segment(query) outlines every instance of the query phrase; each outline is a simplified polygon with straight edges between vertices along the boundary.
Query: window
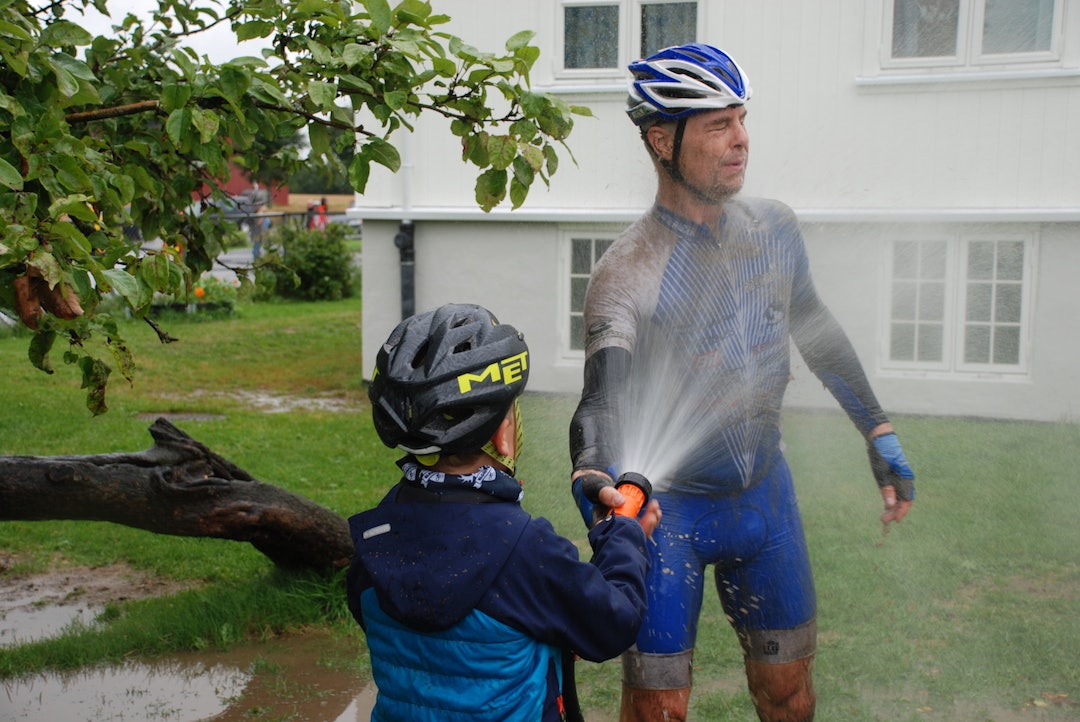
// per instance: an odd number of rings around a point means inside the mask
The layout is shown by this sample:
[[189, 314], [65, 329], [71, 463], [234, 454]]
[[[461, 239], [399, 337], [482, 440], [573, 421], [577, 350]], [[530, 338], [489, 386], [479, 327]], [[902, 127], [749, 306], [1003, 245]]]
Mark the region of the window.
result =
[[988, 65], [1009, 65], [1059, 60], [1060, 54], [1059, 41], [1063, 0], [886, 0], [887, 47], [891, 47], [890, 67], [939, 67], [944, 66], [976, 68]]
[[612, 1], [564, 0], [562, 6], [563, 69], [573, 75], [622, 75], [628, 62], [671, 45], [693, 42], [697, 39], [698, 19], [698, 2], [681, 0], [622, 0]]
[[893, 240], [892, 247], [887, 364], [894, 368], [967, 372], [1023, 373], [1026, 369], [1026, 315], [1029, 304], [1032, 237], [1023, 233], [995, 235], [958, 233], [952, 236]]
[[566, 339], [565, 348], [572, 352], [584, 352], [584, 303], [590, 275], [597, 261], [613, 242], [615, 233], [599, 234], [588, 232], [573, 232], [565, 235], [569, 258], [568, 269], [568, 292], [565, 301], [567, 312], [565, 317]]
[[618, 66], [619, 44], [619, 17], [620, 9], [618, 5], [582, 5], [565, 7], [564, 41], [564, 67], [570, 69], [597, 68], [609, 68]]

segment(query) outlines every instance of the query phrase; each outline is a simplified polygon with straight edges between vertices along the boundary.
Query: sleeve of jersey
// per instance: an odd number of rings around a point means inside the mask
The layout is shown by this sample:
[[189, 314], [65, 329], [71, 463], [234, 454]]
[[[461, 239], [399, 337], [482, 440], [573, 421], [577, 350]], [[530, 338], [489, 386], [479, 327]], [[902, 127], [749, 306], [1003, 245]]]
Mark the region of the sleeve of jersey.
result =
[[806, 364], [836, 399], [858, 429], [865, 437], [877, 426], [888, 421], [873, 392], [852, 344], [835, 318], [819, 297], [811, 279], [805, 255], [792, 291], [791, 314], [791, 335]]
[[628, 386], [632, 356], [629, 350], [617, 346], [609, 346], [592, 353], [585, 362], [582, 397], [571, 421], [569, 438], [571, 459], [574, 469], [591, 469], [606, 470], [617, 462], [621, 397]]

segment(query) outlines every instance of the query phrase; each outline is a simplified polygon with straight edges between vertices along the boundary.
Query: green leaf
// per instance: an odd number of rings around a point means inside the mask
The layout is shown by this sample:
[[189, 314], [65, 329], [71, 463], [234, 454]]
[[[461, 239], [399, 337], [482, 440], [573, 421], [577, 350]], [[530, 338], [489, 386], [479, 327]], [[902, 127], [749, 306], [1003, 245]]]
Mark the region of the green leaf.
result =
[[535, 174], [534, 168], [530, 164], [525, 158], [520, 156], [514, 159], [513, 168], [514, 179], [521, 183], [527, 189], [533, 182]]
[[383, 99], [387, 106], [394, 110], [400, 110], [408, 102], [409, 94], [404, 91], [392, 91], [384, 94]]
[[216, 137], [220, 123], [215, 112], [198, 108], [190, 108], [193, 127], [199, 132], [200, 142], [204, 144], [208, 143]]
[[[141, 304], [142, 293], [138, 279], [123, 269], [112, 268], [102, 271], [114, 290], [127, 300], [131, 307], [138, 308]], [[154, 287], [163, 291], [167, 283], [163, 282]]]
[[508, 174], [505, 170], [488, 169], [478, 177], [475, 188], [475, 199], [483, 211], [488, 212], [497, 205], [505, 198]]
[[396, 173], [400, 168], [401, 162], [400, 155], [396, 147], [380, 138], [372, 138], [364, 146], [366, 152], [371, 161], [376, 162], [386, 167]]
[[81, 388], [87, 389], [86, 406], [96, 416], [107, 412], [105, 397], [108, 378], [112, 369], [106, 364], [98, 359], [88, 356], [83, 356], [78, 359], [78, 364], [82, 372], [82, 381]]
[[0, 158], [0, 183], [12, 190], [19, 191], [23, 189], [23, 178], [20, 172], [12, 165], [2, 158]]
[[91, 44], [94, 36], [83, 28], [69, 21], [60, 20], [47, 26], [41, 31], [40, 44], [51, 47], [82, 46]]
[[57, 180], [67, 189], [73, 191], [89, 191], [91, 187], [90, 179], [76, 158], [68, 155], [55, 155], [53, 158]]
[[363, 5], [367, 9], [374, 31], [380, 36], [384, 36], [390, 28], [392, 21], [392, 13], [387, 0], [363, 0]]
[[260, 21], [252, 20], [235, 27], [236, 37], [238, 41], [268, 37], [275, 29], [274, 23], [266, 21]]
[[524, 145], [521, 151], [521, 156], [528, 164], [532, 171], [539, 171], [543, 168], [544, 162], [544, 158], [542, 150], [538, 147], [534, 145]]
[[546, 172], [548, 176], [554, 175], [558, 168], [559, 160], [554, 148], [550, 145], [545, 145], [543, 148], [543, 152], [546, 162]]
[[370, 161], [361, 154], [357, 153], [349, 164], [348, 174], [350, 185], [356, 192], [362, 194], [365, 192], [367, 183], [370, 175]]
[[313, 80], [308, 83], [307, 91], [309, 96], [319, 109], [328, 110], [333, 106], [337, 96], [337, 88], [336, 84], [318, 80]]
[[185, 107], [172, 111], [168, 116], [166, 123], [166, 131], [169, 138], [175, 146], [180, 147], [182, 146], [185, 133], [190, 122], [190, 112]]
[[497, 170], [503, 170], [509, 167], [517, 154], [517, 141], [509, 136], [498, 135], [500, 136], [489, 136], [487, 140], [487, 149], [491, 167]]
[[51, 330], [38, 330], [30, 341], [28, 352], [29, 358], [33, 366], [48, 374], [53, 374], [54, 372], [49, 355], [56, 338], [56, 332]]
[[55, 218], [60, 218], [64, 216], [70, 216], [89, 223], [96, 223], [99, 219], [92, 209], [88, 204], [89, 196], [82, 194], [59, 197], [49, 206], [49, 215]]
[[447, 58], [443, 58], [433, 58], [431, 61], [433, 69], [441, 76], [444, 77], [449, 78], [454, 76], [457, 70], [457, 66], [455, 62]]
[[55, 222], [50, 229], [50, 235], [53, 239], [62, 241], [66, 251], [82, 260], [90, 259], [92, 247], [85, 235], [71, 222]]
[[509, 193], [512, 205], [512, 209], [517, 209], [523, 204], [526, 199], [529, 190], [529, 186], [521, 183], [516, 176], [510, 179], [510, 191]]
[[228, 63], [221, 67], [220, 76], [220, 90], [228, 100], [235, 105], [240, 105], [242, 97], [247, 91], [251, 84], [250, 72], [236, 64]]
[[535, 35], [535, 31], [525, 30], [517, 33], [507, 40], [505, 47], [510, 53], [526, 47]]
[[189, 85], [173, 82], [163, 84], [161, 95], [161, 107], [166, 113], [170, 113], [186, 104], [191, 95], [191, 89]]
[[403, 0], [395, 10], [395, 14], [400, 22], [416, 25], [424, 25], [431, 13], [431, 8], [429, 3], [422, 0]]

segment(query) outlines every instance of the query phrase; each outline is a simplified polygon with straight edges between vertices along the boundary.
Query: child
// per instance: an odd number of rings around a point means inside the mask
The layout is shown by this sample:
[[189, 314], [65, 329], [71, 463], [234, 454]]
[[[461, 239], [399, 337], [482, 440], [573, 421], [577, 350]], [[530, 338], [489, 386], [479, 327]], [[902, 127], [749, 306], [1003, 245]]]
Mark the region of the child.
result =
[[593, 562], [579, 562], [577, 549], [543, 518], [533, 518], [521, 508], [522, 486], [513, 476], [523, 434], [517, 398], [527, 383], [529, 359], [523, 336], [478, 305], [448, 305], [406, 319], [394, 330], [379, 352], [369, 391], [376, 431], [387, 446], [403, 450], [402, 477], [377, 507], [349, 519], [356, 550], [347, 580], [350, 611], [365, 630], [378, 694], [372, 720], [561, 720], [563, 683], [561, 661], [565, 652], [596, 662], [617, 656], [634, 642], [645, 609], [646, 537], [661, 519], [658, 504], [650, 502], [639, 519], [609, 515], [589, 530]]

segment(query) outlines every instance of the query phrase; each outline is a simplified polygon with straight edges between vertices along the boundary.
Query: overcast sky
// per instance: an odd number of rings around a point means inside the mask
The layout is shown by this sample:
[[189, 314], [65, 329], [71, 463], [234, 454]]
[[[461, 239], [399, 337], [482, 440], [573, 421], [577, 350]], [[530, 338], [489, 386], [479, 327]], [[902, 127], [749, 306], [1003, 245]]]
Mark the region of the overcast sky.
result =
[[[183, 43], [200, 54], [208, 56], [213, 63], [221, 63], [242, 55], [260, 56], [261, 48], [269, 45], [269, 40], [252, 40], [238, 45], [228, 25], [224, 24], [190, 38]], [[106, 17], [99, 14], [91, 7], [87, 11], [86, 15], [80, 18], [77, 12], [67, 17], [95, 35], [111, 35], [111, 26], [117, 24], [130, 12], [148, 20], [152, 11], [157, 5], [154, 0], [111, 0], [107, 3], [112, 17]]]

